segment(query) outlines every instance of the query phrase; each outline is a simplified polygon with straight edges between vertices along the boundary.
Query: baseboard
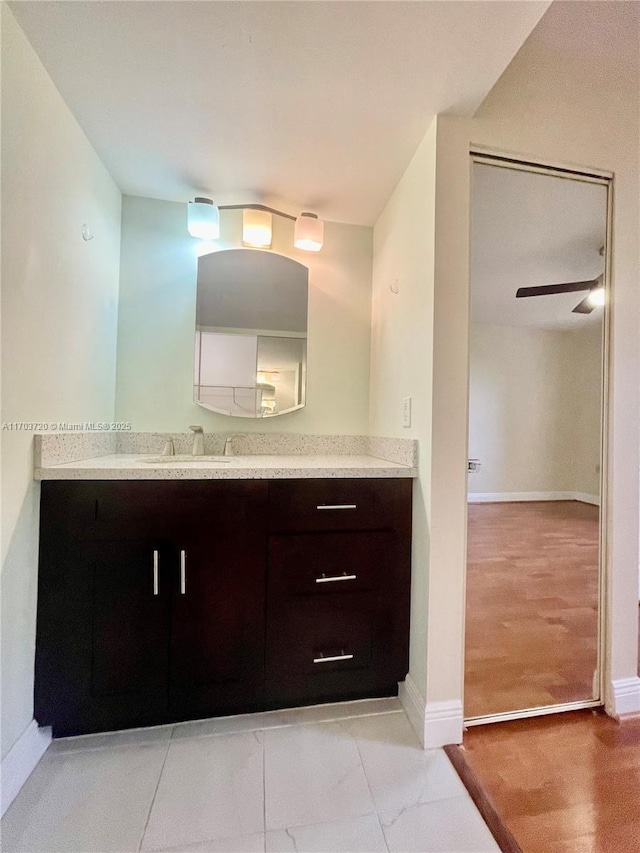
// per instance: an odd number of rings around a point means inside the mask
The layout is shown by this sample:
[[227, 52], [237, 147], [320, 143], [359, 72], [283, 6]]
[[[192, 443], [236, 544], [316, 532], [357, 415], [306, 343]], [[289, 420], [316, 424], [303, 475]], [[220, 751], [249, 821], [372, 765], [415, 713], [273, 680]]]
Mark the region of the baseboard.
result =
[[586, 493], [570, 492], [506, 492], [484, 493], [475, 493], [469, 492], [468, 497], [468, 503], [519, 502], [526, 502], [572, 500], [598, 505], [600, 504], [600, 498], [596, 495], [590, 495]]
[[598, 506], [600, 505], [600, 497], [597, 495], [592, 495], [585, 493], [577, 493], [573, 493], [573, 499], [582, 502]]
[[612, 715], [618, 719], [640, 715], [640, 677], [631, 677], [631, 678], [615, 680], [612, 683]]
[[426, 703], [424, 729], [425, 730], [424, 743], [425, 749], [437, 748], [453, 744], [461, 744], [463, 739], [463, 713], [462, 702], [458, 700]]
[[463, 729], [463, 715], [462, 702], [457, 700], [451, 701], [427, 703], [413, 681], [409, 674], [404, 682], [399, 683], [399, 698], [407, 716], [425, 750], [442, 747], [446, 745], [462, 743]]
[[410, 675], [407, 675], [405, 681], [399, 683], [399, 690], [398, 695], [405, 712], [421, 743], [424, 747], [425, 723], [425, 708], [426, 704], [425, 700], [421, 695]]
[[35, 720], [33, 720], [1, 762], [1, 814], [3, 815], [33, 771], [51, 742], [52, 737], [50, 728], [39, 728]]

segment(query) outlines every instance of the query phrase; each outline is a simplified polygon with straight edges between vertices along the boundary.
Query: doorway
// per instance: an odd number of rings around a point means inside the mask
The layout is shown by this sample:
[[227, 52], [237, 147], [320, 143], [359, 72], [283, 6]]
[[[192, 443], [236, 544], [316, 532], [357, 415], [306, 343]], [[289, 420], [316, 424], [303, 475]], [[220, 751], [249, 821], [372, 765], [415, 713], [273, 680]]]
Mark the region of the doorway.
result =
[[468, 725], [601, 705], [602, 572], [604, 405], [606, 394], [607, 251], [610, 185], [606, 178], [479, 155], [472, 162], [468, 524], [464, 715]]

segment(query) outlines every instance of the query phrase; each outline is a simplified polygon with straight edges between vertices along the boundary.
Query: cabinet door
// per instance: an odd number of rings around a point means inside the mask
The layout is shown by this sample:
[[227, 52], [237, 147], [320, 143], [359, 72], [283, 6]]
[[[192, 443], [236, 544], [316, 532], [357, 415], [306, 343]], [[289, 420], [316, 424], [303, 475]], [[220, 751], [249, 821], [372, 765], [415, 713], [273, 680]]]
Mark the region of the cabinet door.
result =
[[[164, 581], [168, 551], [155, 543], [141, 540], [89, 542], [48, 539], [40, 561], [38, 628], [36, 652], [35, 708], [40, 725], [52, 725], [55, 737], [151, 724], [164, 721], [167, 711], [167, 693], [169, 596]], [[158, 554], [156, 584], [154, 566], [154, 551]]]
[[172, 557], [170, 549], [153, 540], [132, 540], [120, 542], [103, 542], [95, 561], [92, 601], [92, 649], [91, 696], [105, 706], [122, 703], [134, 710], [141, 701], [166, 705], [168, 654], [169, 561]]
[[259, 709], [261, 703], [264, 677], [265, 524], [266, 484], [258, 482], [217, 483], [214, 487], [194, 492], [190, 520], [183, 516], [182, 529], [174, 534], [176, 568], [173, 577], [170, 653], [170, 709], [175, 720]]

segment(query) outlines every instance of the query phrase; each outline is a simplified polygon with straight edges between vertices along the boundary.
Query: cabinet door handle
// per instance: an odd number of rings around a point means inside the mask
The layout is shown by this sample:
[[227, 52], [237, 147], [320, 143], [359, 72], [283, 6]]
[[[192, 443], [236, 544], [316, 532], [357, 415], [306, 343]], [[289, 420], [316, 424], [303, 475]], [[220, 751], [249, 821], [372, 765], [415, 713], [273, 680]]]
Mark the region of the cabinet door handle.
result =
[[335, 505], [317, 505], [316, 510], [349, 510], [358, 508], [356, 504], [337, 504]]
[[180, 556], [180, 594], [185, 596], [186, 592], [186, 551], [181, 549]]
[[320, 656], [313, 659], [313, 663], [318, 664], [328, 662], [333, 662], [353, 659], [355, 655], [343, 653], [339, 655], [329, 656], [324, 656], [321, 652]]
[[348, 574], [344, 573], [339, 576], [334, 576], [326, 577], [324, 574], [320, 577], [315, 579], [315, 582], [319, 584], [322, 583], [330, 583], [334, 582], [356, 580], [358, 575], [354, 574]]
[[153, 550], [153, 595], [156, 596], [159, 594], [159, 554], [158, 550]]

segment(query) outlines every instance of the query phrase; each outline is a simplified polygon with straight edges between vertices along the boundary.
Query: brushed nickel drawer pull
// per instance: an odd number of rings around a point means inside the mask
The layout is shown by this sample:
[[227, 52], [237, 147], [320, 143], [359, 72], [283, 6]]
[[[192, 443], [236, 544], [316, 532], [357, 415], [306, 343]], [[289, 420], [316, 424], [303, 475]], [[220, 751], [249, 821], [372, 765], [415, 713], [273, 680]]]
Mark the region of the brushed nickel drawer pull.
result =
[[351, 654], [346, 654], [343, 652], [342, 654], [333, 656], [325, 656], [321, 653], [319, 657], [313, 659], [313, 663], [316, 664], [328, 662], [333, 662], [353, 659], [355, 655]]
[[158, 550], [153, 550], [153, 595], [156, 596], [159, 594], [159, 554]]
[[334, 582], [356, 580], [358, 576], [355, 574], [348, 574], [344, 573], [339, 576], [332, 576], [328, 577], [323, 573], [321, 577], [315, 579], [315, 583], [330, 583]]
[[335, 505], [317, 505], [316, 510], [348, 510], [357, 508], [357, 504], [337, 504]]
[[180, 556], [180, 591], [181, 595], [186, 595], [186, 551], [181, 549]]

